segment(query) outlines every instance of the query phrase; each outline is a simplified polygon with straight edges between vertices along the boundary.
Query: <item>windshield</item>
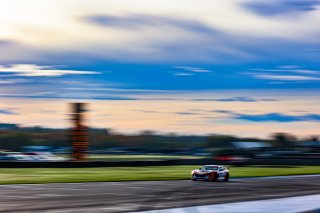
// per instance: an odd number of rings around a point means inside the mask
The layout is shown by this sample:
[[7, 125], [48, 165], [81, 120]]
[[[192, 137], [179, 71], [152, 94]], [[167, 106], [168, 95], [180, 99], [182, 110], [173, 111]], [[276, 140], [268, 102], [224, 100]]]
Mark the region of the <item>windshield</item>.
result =
[[218, 170], [219, 167], [215, 166], [205, 166], [204, 169], [207, 170]]

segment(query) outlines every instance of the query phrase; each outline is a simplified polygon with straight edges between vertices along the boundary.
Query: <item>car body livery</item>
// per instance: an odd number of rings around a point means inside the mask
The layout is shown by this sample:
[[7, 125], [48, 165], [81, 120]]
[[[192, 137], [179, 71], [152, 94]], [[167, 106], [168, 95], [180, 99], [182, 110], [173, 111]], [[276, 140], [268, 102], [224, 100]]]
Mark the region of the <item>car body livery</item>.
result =
[[202, 167], [191, 172], [191, 177], [193, 181], [199, 180], [216, 181], [220, 180], [223, 181], [229, 181], [229, 169], [223, 166], [217, 165], [206, 165]]

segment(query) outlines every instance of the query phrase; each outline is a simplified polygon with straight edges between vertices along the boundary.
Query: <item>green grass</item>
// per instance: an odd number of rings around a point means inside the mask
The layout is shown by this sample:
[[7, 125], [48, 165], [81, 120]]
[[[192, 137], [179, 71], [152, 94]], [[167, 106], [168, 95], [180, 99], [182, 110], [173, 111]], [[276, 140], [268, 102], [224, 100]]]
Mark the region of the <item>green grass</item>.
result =
[[[158, 166], [154, 167], [127, 167], [105, 168], [12, 168], [8, 169], [0, 168], [0, 184], [37, 183], [52, 183], [75, 182], [95, 182], [118, 181], [131, 181], [154, 180], [176, 180], [189, 179], [191, 170], [194, 169], [199, 168], [199, 166]], [[255, 177], [264, 176], [287, 175], [318, 174], [320, 174], [320, 166], [307, 166], [303, 167], [300, 166], [296, 167], [281, 168], [269, 167], [231, 167], [230, 169], [231, 177]]]

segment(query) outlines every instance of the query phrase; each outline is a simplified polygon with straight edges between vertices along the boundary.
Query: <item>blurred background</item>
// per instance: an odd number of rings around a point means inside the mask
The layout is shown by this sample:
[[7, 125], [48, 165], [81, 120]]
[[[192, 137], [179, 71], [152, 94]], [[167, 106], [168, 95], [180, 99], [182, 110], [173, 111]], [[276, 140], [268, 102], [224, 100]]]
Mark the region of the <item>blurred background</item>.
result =
[[[319, 66], [320, 44], [320, 0], [72, 0], [0, 0], [0, 212], [133, 212], [195, 206], [184, 212], [212, 212], [216, 207], [201, 209], [203, 205], [222, 205], [219, 209], [228, 212], [306, 212], [319, 209], [320, 180], [320, 70]], [[222, 164], [230, 169], [230, 182], [217, 183], [190, 181], [190, 172], [206, 164]], [[199, 178], [209, 177], [201, 170]], [[226, 175], [227, 169], [218, 173]]]
[[[315, 135], [300, 137], [289, 133], [277, 132], [270, 134], [267, 138], [251, 137], [244, 137], [221, 134], [195, 135], [191, 134], [163, 133], [159, 133], [155, 131], [149, 130], [134, 133], [122, 133], [106, 128], [89, 128], [90, 147], [88, 150], [89, 160], [102, 161], [143, 160], [148, 160], [161, 159], [165, 160], [172, 159], [210, 159], [227, 163], [234, 163], [238, 162], [247, 163], [254, 159], [312, 159], [319, 160], [320, 156], [320, 146], [319, 137]], [[17, 124], [8, 124], [4, 123], [0, 124], [0, 137], [1, 161], [57, 161], [70, 160], [72, 151], [71, 142], [71, 121], [70, 128], [62, 128], [60, 129], [37, 126], [24, 127]]]

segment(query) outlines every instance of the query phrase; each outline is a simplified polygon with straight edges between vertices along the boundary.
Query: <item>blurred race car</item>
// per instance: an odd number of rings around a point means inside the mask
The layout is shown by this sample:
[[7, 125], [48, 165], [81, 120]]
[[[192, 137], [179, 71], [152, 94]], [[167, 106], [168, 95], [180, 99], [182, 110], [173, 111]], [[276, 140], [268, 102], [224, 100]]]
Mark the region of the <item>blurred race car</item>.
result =
[[206, 165], [202, 167], [191, 172], [191, 177], [193, 181], [199, 180], [216, 181], [220, 180], [223, 181], [229, 181], [229, 169], [223, 166], [217, 165]]

